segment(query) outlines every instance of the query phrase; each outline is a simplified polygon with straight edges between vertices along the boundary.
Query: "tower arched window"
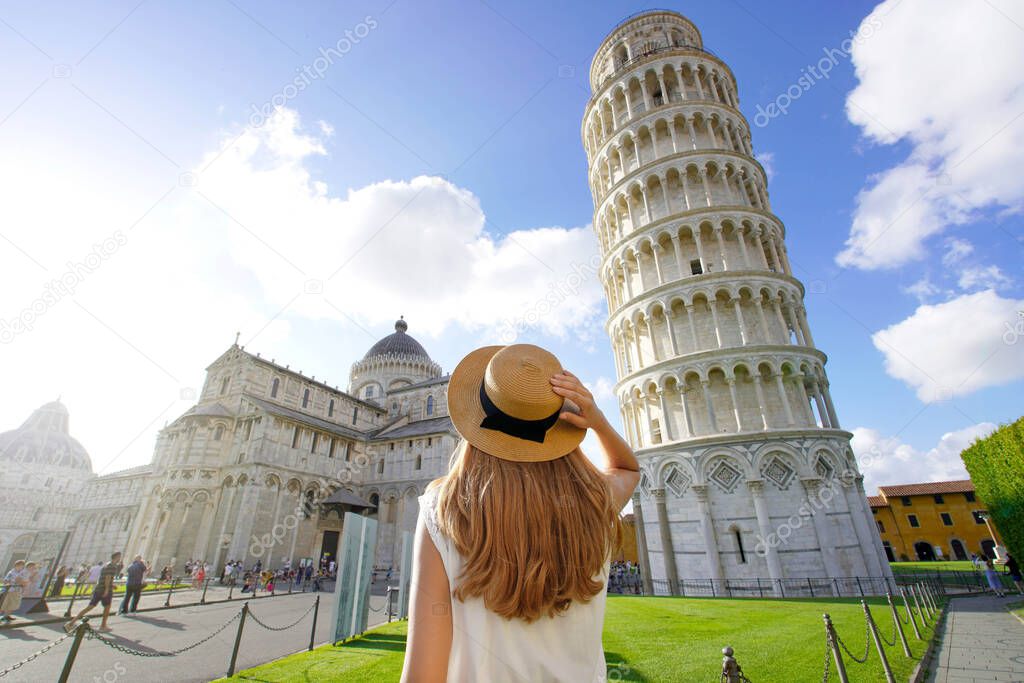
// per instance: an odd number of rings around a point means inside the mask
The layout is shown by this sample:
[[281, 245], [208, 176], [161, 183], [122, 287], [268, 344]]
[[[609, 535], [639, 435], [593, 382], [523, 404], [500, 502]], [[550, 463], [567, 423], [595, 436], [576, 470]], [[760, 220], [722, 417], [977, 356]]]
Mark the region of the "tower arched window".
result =
[[309, 399], [310, 395], [310, 391], [307, 387], [304, 391], [302, 402], [302, 407], [304, 408], [308, 407]]
[[278, 394], [280, 381], [279, 378], [274, 378], [271, 385], [270, 398], [276, 398]]
[[426, 415], [432, 415], [434, 411], [434, 396], [428, 396], [426, 403]]
[[213, 441], [219, 441], [222, 439], [224, 428], [221, 424], [215, 427], [213, 434]]

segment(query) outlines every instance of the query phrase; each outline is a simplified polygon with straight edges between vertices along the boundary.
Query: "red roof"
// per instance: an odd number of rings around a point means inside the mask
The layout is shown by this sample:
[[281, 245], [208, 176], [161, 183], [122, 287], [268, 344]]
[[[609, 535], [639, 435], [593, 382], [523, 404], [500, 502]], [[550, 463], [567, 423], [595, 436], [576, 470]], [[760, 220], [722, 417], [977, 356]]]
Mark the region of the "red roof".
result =
[[867, 499], [871, 507], [884, 507], [888, 506], [888, 504], [883, 496], [868, 496]]
[[879, 487], [880, 493], [886, 498], [921, 495], [929, 495], [951, 493], [973, 492], [975, 488], [971, 480], [957, 480], [952, 481], [884, 486]]

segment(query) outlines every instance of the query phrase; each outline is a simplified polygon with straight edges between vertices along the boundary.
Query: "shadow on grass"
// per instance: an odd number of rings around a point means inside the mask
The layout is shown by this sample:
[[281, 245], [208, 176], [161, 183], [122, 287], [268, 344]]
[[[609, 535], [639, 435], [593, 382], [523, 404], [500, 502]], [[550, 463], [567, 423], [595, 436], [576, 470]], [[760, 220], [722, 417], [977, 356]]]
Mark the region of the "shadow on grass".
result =
[[608, 681], [625, 681], [646, 682], [650, 680], [640, 672], [632, 668], [622, 655], [614, 652], [605, 651], [606, 668], [607, 670], [606, 676]]
[[365, 634], [359, 638], [344, 645], [338, 648], [339, 650], [350, 649], [370, 649], [383, 650], [397, 652], [404, 652], [406, 647], [406, 637], [401, 635], [391, 634], [383, 634], [370, 632]]

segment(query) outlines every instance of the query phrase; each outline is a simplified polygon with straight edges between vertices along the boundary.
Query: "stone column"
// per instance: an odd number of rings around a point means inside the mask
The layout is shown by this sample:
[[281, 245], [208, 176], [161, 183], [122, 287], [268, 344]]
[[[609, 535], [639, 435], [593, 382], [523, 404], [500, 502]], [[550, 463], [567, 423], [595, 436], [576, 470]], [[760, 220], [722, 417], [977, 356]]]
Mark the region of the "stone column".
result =
[[650, 570], [650, 556], [646, 536], [646, 530], [641, 495], [637, 492], [632, 497], [637, 543], [638, 557], [640, 564], [640, 572], [644, 595], [653, 595], [653, 587]]
[[653, 217], [649, 206], [647, 188], [645, 183], [641, 188], [641, 192], [644, 209], [646, 220], [648, 224], [653, 221]]
[[663, 389], [659, 387], [658, 394], [662, 415], [662, 426], [664, 434], [664, 441], [670, 442], [675, 440], [674, 431], [672, 427], [669, 406]]
[[808, 506], [811, 511], [811, 516], [828, 577], [830, 578], [843, 576], [836, 559], [836, 545], [831, 525], [827, 518], [825, 510], [820, 507], [821, 501], [820, 493], [824, 482], [819, 478], [802, 478], [801, 481], [809, 501]]
[[712, 400], [710, 392], [710, 381], [704, 378], [701, 383], [706, 406], [708, 420], [710, 428], [710, 433], [715, 434], [719, 431]]
[[700, 76], [700, 72], [699, 67], [697, 68], [691, 69], [694, 79], [696, 87], [698, 94], [698, 99], [706, 99], [705, 93], [703, 87]]
[[810, 406], [810, 399], [807, 393], [804, 381], [806, 379], [806, 375], [801, 373], [796, 376], [796, 380], [798, 388], [798, 392], [802, 401], [805, 413], [804, 418], [807, 420], [809, 425], [816, 425], [816, 423], [813, 412]]
[[182, 516], [178, 526], [177, 536], [171, 553], [172, 557], [180, 560], [182, 559], [181, 554], [184, 550], [181, 546], [181, 542], [184, 535], [186, 522], [193, 503], [189, 501], [184, 503]]
[[706, 207], [712, 207], [713, 205], [712, 194], [708, 182], [706, 167], [700, 167], [699, 173], [706, 201]]
[[823, 391], [823, 396], [825, 403], [827, 412], [829, 417], [829, 421], [832, 428], [839, 429], [840, 427], [833, 402], [830, 395], [828, 380], [823, 375], [820, 380]]
[[723, 346], [721, 327], [718, 316], [717, 307], [717, 299], [712, 299], [708, 301], [708, 306], [712, 314], [714, 330], [716, 342], [716, 348], [721, 349]]
[[270, 567], [276, 546], [277, 541], [273, 536], [273, 529], [279, 520], [281, 504], [285, 494], [284, 485], [279, 483], [275, 498], [274, 509], [270, 523], [270, 527], [268, 530], [271, 536], [272, 541], [265, 557], [265, 566]]
[[678, 595], [678, 577], [673, 544], [666, 506], [664, 489], [659, 488], [652, 491], [655, 502], [661, 541], [666, 577], [669, 583], [669, 589], [670, 595]]
[[641, 255], [639, 251], [635, 251], [633, 255], [637, 268], [638, 286], [638, 290], [637, 294], [642, 295], [648, 288], [644, 280], [644, 269], [641, 260]]
[[[227, 561], [234, 558], [222, 558], [221, 556], [223, 545], [222, 541], [225, 535], [228, 522], [231, 514], [237, 487], [233, 485], [227, 489], [227, 500], [224, 504], [224, 512], [222, 522], [219, 533], [217, 537], [217, 547], [213, 564], [215, 572], [219, 573], [222, 560]], [[225, 496], [221, 495], [221, 503]]]
[[684, 308], [686, 312], [692, 339], [693, 346], [691, 350], [693, 352], [700, 350], [700, 345], [697, 333], [692, 304], [684, 304]]
[[736, 425], [736, 431], [738, 432], [742, 431], [742, 425], [739, 404], [735, 384], [735, 377], [728, 377], [726, 379], [729, 389], [730, 396], [733, 407], [733, 414]]
[[727, 256], [722, 233], [723, 233], [723, 229], [720, 223], [713, 226], [713, 232], [717, 242], [719, 250], [722, 271], [729, 269]]
[[705, 549], [707, 568], [711, 579], [721, 582], [723, 575], [720, 558], [708, 496], [708, 486], [695, 484], [691, 487], [697, 498], [702, 533]]
[[762, 332], [763, 342], [767, 344], [772, 343], [772, 339], [764, 309], [764, 301], [762, 295], [759, 294], [756, 300], [756, 307], [758, 314]]
[[[880, 555], [873, 541], [873, 537], [879, 534], [872, 534], [868, 524], [868, 518], [865, 517], [863, 504], [857, 499], [864, 496], [856, 488], [853, 482], [845, 480], [842, 489], [848, 512], [852, 520], [854, 528], [862, 554], [866, 556], [866, 570], [873, 576], [885, 577], [886, 573], [882, 567], [881, 558], [885, 555]], [[858, 477], [859, 481], [863, 482], [863, 477]]]
[[626, 300], [627, 302], [633, 299], [634, 297], [631, 280], [631, 272], [627, 261], [623, 260], [621, 264], [623, 275], [623, 281], [626, 291]]
[[660, 244], [652, 244], [652, 256], [655, 266], [657, 281], [659, 286], [663, 285], [664, 283], [663, 273], [661, 264], [658, 258], [658, 253], [661, 249]]
[[812, 379], [812, 395], [818, 410], [818, 415], [821, 421], [821, 428], [830, 428], [831, 426], [829, 419], [828, 414], [823, 402], [820, 391], [820, 386], [816, 377]]
[[678, 384], [678, 389], [683, 417], [683, 425], [686, 432], [686, 438], [696, 436], [695, 431], [693, 427], [692, 420], [686, 401], [686, 390], [685, 383]]
[[694, 240], [698, 258], [703, 268], [706, 270], [705, 264], [706, 264], [701, 237], [701, 230], [699, 225], [691, 229], [691, 234]]
[[672, 354], [673, 357], [677, 357], [679, 353], [676, 334], [673, 322], [675, 315], [671, 309], [663, 312], [668, 333]]
[[783, 578], [783, 574], [776, 544], [770, 541], [774, 536], [768, 511], [763, 491], [764, 483], [760, 480], [749, 480], [747, 485], [752, 497], [762, 545], [764, 546], [765, 556], [770, 579], [772, 580], [773, 592], [776, 596], [780, 596], [779, 580]]
[[880, 564], [884, 576], [892, 579], [892, 573], [891, 568], [888, 562], [885, 558], [887, 557], [879, 534], [873, 523], [873, 515], [869, 506], [863, 484], [863, 475], [858, 475], [855, 479], [856, 490], [854, 494], [855, 499], [862, 511], [870, 532], [869, 536], [876, 551], [876, 556]]
[[696, 152], [697, 148], [697, 143], [695, 135], [695, 130], [693, 117], [685, 117], [685, 121], [688, 134], [690, 139], [691, 145], [691, 150]]
[[756, 396], [757, 397], [759, 412], [762, 423], [762, 428], [766, 430], [769, 429], [769, 421], [767, 415], [766, 404], [762, 384], [762, 378], [760, 374], [754, 374], [752, 377], [754, 383]]
[[774, 373], [773, 377], [774, 377], [778, 393], [783, 406], [787, 421], [787, 425], [791, 426], [795, 425], [795, 421], [785, 388], [782, 375], [781, 373]]
[[687, 265], [683, 256], [681, 245], [681, 240], [677, 233], [671, 237], [677, 263], [678, 277], [680, 280], [686, 276], [686, 271], [685, 266]]
[[205, 503], [193, 552], [194, 557], [201, 560], [205, 563], [210, 561], [209, 549], [210, 537], [211, 533], [220, 492], [219, 489], [214, 493], [214, 498]]
[[749, 335], [745, 321], [742, 312], [740, 299], [738, 297], [733, 299], [734, 308], [739, 328], [741, 345], [749, 345]]
[[814, 342], [806, 315], [806, 309], [801, 305], [795, 306], [795, 313], [797, 320], [803, 331], [807, 346], [814, 346]]

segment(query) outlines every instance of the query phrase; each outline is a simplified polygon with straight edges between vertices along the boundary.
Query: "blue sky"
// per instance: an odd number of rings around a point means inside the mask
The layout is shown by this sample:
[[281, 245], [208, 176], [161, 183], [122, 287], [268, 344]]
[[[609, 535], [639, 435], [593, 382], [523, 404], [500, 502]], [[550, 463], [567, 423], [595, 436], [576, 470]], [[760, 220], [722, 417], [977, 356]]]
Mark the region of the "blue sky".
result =
[[[72, 413], [72, 431], [89, 450], [99, 472], [147, 462], [157, 428], [189, 407], [187, 391], [240, 330], [247, 347], [344, 386], [350, 365], [404, 313], [415, 335], [447, 371], [474, 346], [502, 340], [502, 330], [594, 252], [589, 226], [593, 209], [579, 132], [591, 55], [612, 25], [646, 6], [629, 3], [356, 2], [304, 4], [301, 12], [277, 3], [236, 0], [178, 4], [152, 1], [5, 5], [0, 11], [0, 236], [0, 317], [10, 326], [44, 291], [106, 238], [125, 243], [101, 255], [99, 268], [78, 271], [74, 288], [0, 345], [8, 391], [0, 399], [0, 430], [16, 426], [38, 405], [60, 394]], [[806, 304], [816, 343], [830, 356], [827, 368], [842, 425], [855, 431], [858, 451], [881, 455], [869, 471], [869, 485], [955, 475], [956, 452], [977, 435], [1020, 415], [1024, 340], [1014, 344], [1021, 299], [1024, 182], [1014, 178], [1024, 149], [1019, 46], [1024, 16], [1004, 1], [961, 7], [904, 0], [876, 8], [875, 3], [731, 2], [670, 5], [698, 24], [706, 46], [729, 63], [738, 80], [741, 108], [752, 124], [754, 149], [769, 169], [773, 209], [786, 225], [790, 261], [808, 289]], [[609, 388], [615, 377], [594, 278], [532, 326], [516, 326], [519, 339], [551, 347], [569, 367], [600, 387], [606, 412], [619, 419]], [[757, 125], [754, 117], [864, 23], [853, 50], [791, 103], [786, 114]], [[331, 46], [338, 56], [267, 122], [252, 117]], [[966, 125], [951, 94], [968, 87], [972, 117]], [[963, 55], [950, 55], [949, 32], [959, 31]]]

